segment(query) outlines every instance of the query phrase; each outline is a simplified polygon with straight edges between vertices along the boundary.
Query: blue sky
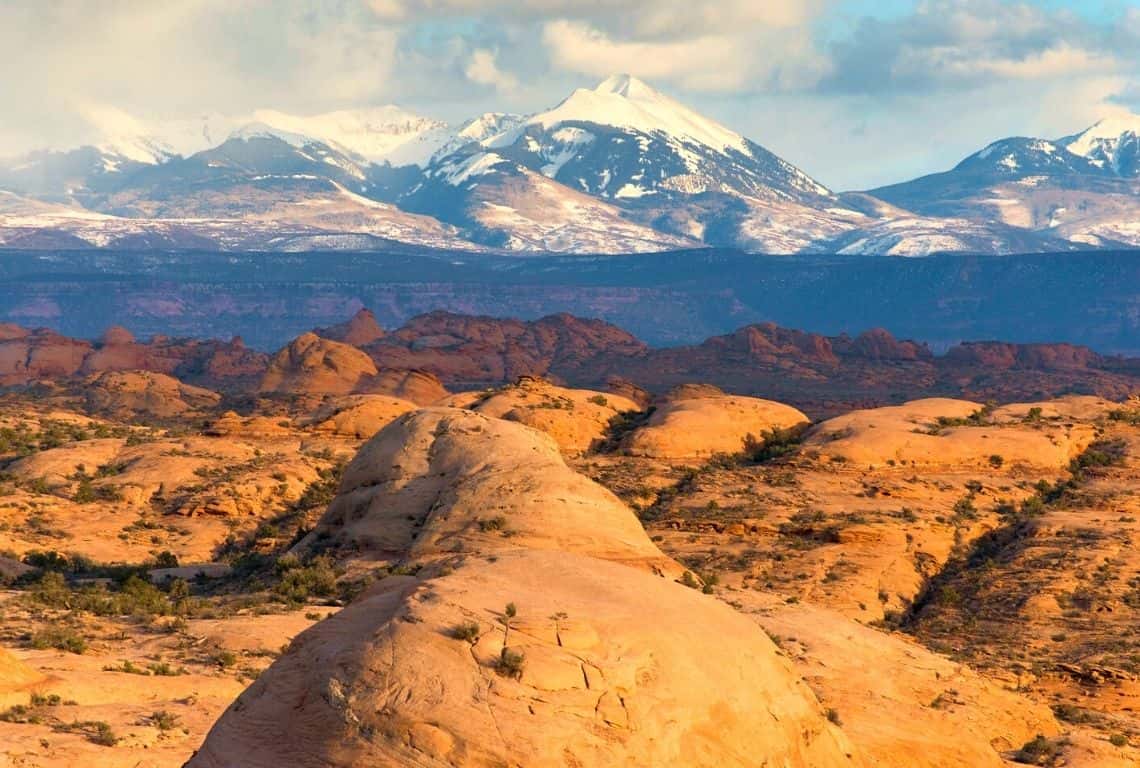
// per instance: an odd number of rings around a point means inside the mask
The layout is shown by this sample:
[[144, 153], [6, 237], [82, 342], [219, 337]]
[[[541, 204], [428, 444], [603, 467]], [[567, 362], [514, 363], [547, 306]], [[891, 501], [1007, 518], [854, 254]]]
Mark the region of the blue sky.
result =
[[575, 87], [590, 86], [614, 71], [628, 71], [779, 153], [834, 189], [868, 188], [948, 167], [990, 141], [1010, 134], [1055, 137], [1072, 133], [1113, 112], [1140, 111], [1140, 0], [714, 0], [162, 0], [7, 0], [0, 4], [0, 46], [7, 64], [0, 73], [0, 155], [44, 145], [65, 146], [88, 140], [100, 131], [102, 115], [127, 113], [145, 122], [211, 113], [244, 114], [261, 107], [308, 113], [338, 108], [395, 103], [429, 116], [455, 121], [489, 110], [534, 111], [553, 105]]

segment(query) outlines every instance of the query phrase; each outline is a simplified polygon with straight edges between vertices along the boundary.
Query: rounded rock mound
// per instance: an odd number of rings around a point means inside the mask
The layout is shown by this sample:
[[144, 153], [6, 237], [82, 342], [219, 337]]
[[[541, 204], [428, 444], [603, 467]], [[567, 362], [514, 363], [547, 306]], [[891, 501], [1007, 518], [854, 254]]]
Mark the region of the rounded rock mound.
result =
[[187, 768], [276, 768], [283, 765], [317, 768], [540, 766], [672, 766], [676, 768], [728, 768], [766, 765], [805, 768], [847, 768], [858, 764], [840, 732], [827, 722], [817, 701], [759, 628], [727, 606], [680, 585], [619, 565], [571, 553], [533, 550], [505, 554], [492, 562], [474, 559], [439, 579], [387, 578], [339, 614], [306, 631], [223, 715]]
[[565, 452], [585, 452], [604, 442], [613, 419], [623, 413], [636, 412], [642, 410], [635, 401], [620, 395], [590, 390], [559, 387], [539, 378], [523, 376], [515, 384], [487, 393], [461, 393], [441, 401], [440, 405], [467, 408], [489, 416], [521, 423], [549, 434]]
[[401, 559], [417, 562], [471, 552], [488, 553], [519, 549], [549, 549], [576, 552], [679, 577], [682, 569], [653, 545], [635, 516], [612, 492], [567, 467], [552, 437], [523, 425], [467, 411], [437, 406], [402, 415], [364, 445], [346, 469], [336, 498], [308, 537], [298, 546], [303, 550], [318, 544], [364, 558]]
[[1095, 438], [1094, 429], [1087, 424], [1053, 421], [1027, 423], [1004, 415], [999, 421], [998, 414], [975, 402], [942, 398], [930, 398], [893, 406], [854, 411], [815, 425], [803, 445], [832, 460], [849, 461], [861, 466], [906, 465], [994, 467], [1020, 465], [1053, 468], [1063, 468]]
[[285, 394], [345, 395], [353, 392], [376, 376], [377, 369], [371, 358], [360, 350], [347, 344], [322, 338], [312, 333], [304, 333], [274, 355], [260, 384], [259, 392]]
[[83, 391], [88, 409], [98, 413], [122, 417], [142, 414], [160, 418], [179, 416], [195, 411], [213, 409], [220, 401], [222, 396], [210, 390], [186, 384], [173, 377], [160, 373], [133, 370], [129, 371], [108, 371], [88, 377], [84, 382]]
[[776, 402], [757, 398], [707, 393], [697, 397], [669, 400], [655, 410], [646, 424], [627, 435], [621, 446], [622, 452], [635, 456], [670, 459], [707, 457], [719, 453], [737, 453], [744, 450], [749, 439], [762, 444], [764, 434], [772, 430], [788, 429], [808, 424], [810, 420], [796, 408]]
[[366, 394], [340, 397], [324, 404], [299, 422], [301, 426], [310, 427], [318, 431], [346, 437], [365, 438], [373, 435], [400, 415], [417, 409], [417, 405], [410, 401], [391, 396]]

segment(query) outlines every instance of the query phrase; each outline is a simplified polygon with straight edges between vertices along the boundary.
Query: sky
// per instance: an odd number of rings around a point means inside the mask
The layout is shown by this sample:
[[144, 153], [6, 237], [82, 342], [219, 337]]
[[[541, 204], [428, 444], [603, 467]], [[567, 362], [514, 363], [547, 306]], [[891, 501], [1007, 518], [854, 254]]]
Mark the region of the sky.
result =
[[430, 117], [457, 122], [485, 111], [534, 112], [554, 105], [575, 88], [592, 86], [611, 73], [628, 72], [772, 150], [835, 190], [866, 189], [945, 169], [994, 140], [1015, 134], [1056, 138], [1077, 132], [1103, 117], [1140, 109], [1140, 0], [374, 0], [1, 0], [0, 10], [0, 156], [91, 141], [107, 126], [276, 109], [302, 114], [392, 103]]

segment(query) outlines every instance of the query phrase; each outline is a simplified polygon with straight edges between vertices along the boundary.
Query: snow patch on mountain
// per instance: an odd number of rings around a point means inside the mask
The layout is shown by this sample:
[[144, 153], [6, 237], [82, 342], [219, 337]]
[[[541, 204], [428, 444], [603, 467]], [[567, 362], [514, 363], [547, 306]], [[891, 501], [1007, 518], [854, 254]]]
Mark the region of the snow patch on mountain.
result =
[[1130, 114], [1103, 119], [1079, 134], [1060, 140], [1069, 152], [1088, 159], [1091, 163], [1106, 169], [1117, 175], [1126, 177], [1140, 175], [1140, 116]]
[[485, 175], [493, 172], [498, 166], [506, 161], [499, 155], [489, 152], [481, 152], [456, 161], [452, 163], [444, 163], [436, 173], [453, 186], [460, 186], [474, 177]]
[[485, 144], [493, 149], [513, 145], [529, 127], [537, 126], [545, 130], [567, 123], [591, 123], [651, 134], [658, 133], [698, 143], [723, 153], [730, 149], [751, 156], [748, 142], [740, 135], [660, 93], [642, 81], [627, 75], [613, 75], [593, 89], [578, 89], [553, 109], [530, 117], [515, 128], [488, 139]]

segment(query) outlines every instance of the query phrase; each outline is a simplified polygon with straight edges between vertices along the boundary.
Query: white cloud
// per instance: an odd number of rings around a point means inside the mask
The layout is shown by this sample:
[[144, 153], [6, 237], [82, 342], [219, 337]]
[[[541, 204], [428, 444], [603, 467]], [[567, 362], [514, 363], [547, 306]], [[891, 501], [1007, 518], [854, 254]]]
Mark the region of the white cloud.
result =
[[138, 116], [143, 123], [215, 113], [242, 115], [264, 107], [301, 114], [392, 102], [456, 122], [486, 109], [529, 111], [550, 107], [572, 89], [618, 71], [630, 71], [779, 152], [836, 188], [862, 186], [944, 167], [994, 138], [1012, 133], [1057, 136], [1075, 131], [1124, 104], [1140, 110], [1140, 9], [1125, 10], [1098, 23], [1043, 0], [914, 0], [914, 6], [872, 18], [855, 18], [839, 0], [263, 0], [0, 0], [0, 45], [6, 68], [0, 72], [0, 155], [46, 145], [72, 145]]
[[497, 52], [486, 49], [475, 49], [472, 54], [465, 70], [466, 77], [472, 82], [493, 87], [496, 91], [511, 92], [519, 87], [518, 78], [511, 74], [501, 71], [497, 64]]
[[617, 41], [581, 22], [561, 20], [547, 23], [543, 30], [543, 39], [555, 66], [574, 72], [601, 77], [617, 72], [628, 72], [647, 79], [676, 81], [684, 87], [727, 90], [741, 87], [747, 73], [735, 40], [721, 36], [706, 36], [688, 40], [661, 42]]

